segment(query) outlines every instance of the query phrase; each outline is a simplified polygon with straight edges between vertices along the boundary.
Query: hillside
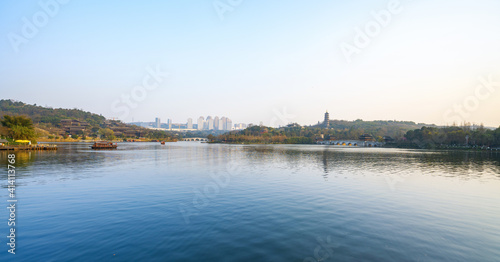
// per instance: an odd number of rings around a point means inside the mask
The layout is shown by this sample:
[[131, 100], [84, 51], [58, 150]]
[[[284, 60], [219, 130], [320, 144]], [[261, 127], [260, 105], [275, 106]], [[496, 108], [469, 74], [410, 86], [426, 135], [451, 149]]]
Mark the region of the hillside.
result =
[[34, 105], [26, 104], [20, 101], [6, 100], [0, 100], [0, 115], [25, 115], [30, 117], [35, 124], [38, 123], [51, 124], [52, 126], [56, 126], [64, 119], [76, 119], [83, 120], [93, 126], [99, 126], [105, 121], [105, 117], [95, 114], [77, 109], [66, 109], [58, 108], [56, 109]]
[[101, 137], [110, 139], [119, 138], [123, 139], [130, 138], [138, 138], [142, 137], [146, 138], [155, 139], [174, 140], [174, 137], [166, 132], [162, 131], [153, 130], [123, 123], [120, 121], [108, 120], [101, 115], [96, 114], [77, 109], [68, 109], [58, 108], [56, 109], [34, 105], [27, 104], [19, 101], [7, 100], [0, 100], [0, 116], [9, 115], [13, 116], [24, 115], [32, 119], [40, 137], [66, 137], [70, 136], [77, 137]]
[[384, 121], [366, 121], [358, 120], [350, 122], [333, 120], [328, 128], [320, 124], [313, 126], [301, 126], [297, 124], [291, 124], [285, 127], [275, 128], [260, 126], [253, 126], [241, 131], [235, 131], [217, 136], [209, 135], [208, 137], [211, 142], [234, 143], [290, 144], [311, 144], [327, 140], [356, 140], [386, 142], [386, 146], [411, 148], [437, 148], [448, 149], [452, 148], [467, 149], [483, 149], [498, 148], [500, 144], [500, 127], [494, 130], [483, 127], [482, 125], [474, 126], [469, 125], [440, 127], [426, 125], [419, 128], [412, 128], [421, 125], [410, 122]]
[[309, 144], [316, 143], [316, 141], [326, 139], [350, 139], [355, 140], [364, 135], [368, 135], [377, 141], [384, 141], [384, 138], [397, 140], [403, 138], [407, 131], [418, 129], [424, 126], [432, 126], [406, 121], [368, 121], [358, 120], [354, 121], [336, 120], [331, 120], [327, 129], [323, 123], [312, 126], [301, 126], [297, 124], [291, 124], [285, 127], [277, 128], [258, 126], [253, 126], [241, 131], [235, 131], [215, 137], [210, 137], [212, 141], [217, 141], [229, 143], [268, 143]]
[[[370, 134], [375, 137], [389, 136], [396, 139], [402, 138], [407, 131], [412, 130], [419, 129], [425, 126], [436, 126], [432, 124], [417, 123], [410, 121], [377, 120], [373, 121], [364, 121], [359, 119], [354, 121], [340, 120], [329, 120], [329, 131], [326, 133], [334, 136], [339, 139], [355, 139], [360, 135], [365, 133]], [[312, 127], [316, 128], [323, 128], [324, 124], [322, 123]]]

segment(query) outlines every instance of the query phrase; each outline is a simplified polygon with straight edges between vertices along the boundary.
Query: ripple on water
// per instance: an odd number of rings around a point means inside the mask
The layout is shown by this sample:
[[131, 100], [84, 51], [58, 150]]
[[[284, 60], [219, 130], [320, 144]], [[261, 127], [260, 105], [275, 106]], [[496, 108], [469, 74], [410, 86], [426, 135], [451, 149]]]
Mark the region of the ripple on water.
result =
[[[18, 190], [20, 201], [19, 222], [21, 250], [30, 250], [18, 254], [19, 260], [96, 261], [118, 260], [197, 261], [302, 261], [306, 258], [316, 259], [315, 249], [337, 261], [494, 261], [500, 256], [500, 209], [500, 157], [496, 154], [391, 149], [341, 148], [318, 146], [274, 145], [215, 145], [195, 143], [170, 143], [164, 146], [154, 143], [122, 143], [116, 151], [92, 151], [85, 145], [61, 145], [58, 151], [22, 155], [19, 165]], [[223, 186], [214, 177], [227, 180]], [[189, 220], [180, 210], [188, 211]], [[2, 170], [2, 182], [6, 178]]]

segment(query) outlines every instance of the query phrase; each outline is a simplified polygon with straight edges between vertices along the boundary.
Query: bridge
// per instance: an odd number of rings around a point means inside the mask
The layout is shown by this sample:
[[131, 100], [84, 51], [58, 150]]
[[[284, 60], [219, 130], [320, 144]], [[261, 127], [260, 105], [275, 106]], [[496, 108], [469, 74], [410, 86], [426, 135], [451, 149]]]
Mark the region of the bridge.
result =
[[324, 141], [320, 141], [316, 143], [326, 145], [347, 146], [351, 146], [368, 147], [380, 147], [384, 145], [384, 143], [380, 142], [371, 141], [351, 140], [328, 140]]
[[196, 137], [194, 138], [183, 138], [182, 141], [208, 141], [208, 139], [206, 138], [202, 138]]

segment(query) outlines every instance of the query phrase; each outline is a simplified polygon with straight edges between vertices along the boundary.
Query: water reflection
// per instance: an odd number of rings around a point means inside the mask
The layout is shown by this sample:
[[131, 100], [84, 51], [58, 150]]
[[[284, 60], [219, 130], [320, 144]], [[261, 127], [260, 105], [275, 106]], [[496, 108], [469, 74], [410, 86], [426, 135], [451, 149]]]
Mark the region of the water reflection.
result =
[[[28, 166], [30, 162], [34, 162], [37, 156], [40, 151], [0, 151], [0, 159], [2, 160], [2, 164], [7, 164], [8, 154], [13, 154], [17, 157], [15, 157], [16, 161], [15, 166], [18, 167], [24, 167]], [[53, 151], [45, 151], [48, 152], [55, 152]]]
[[[19, 178], [37, 177], [38, 182], [43, 182], [42, 178], [63, 180], [68, 179], [82, 179], [86, 177], [101, 176], [107, 170], [111, 171], [132, 168], [136, 168], [141, 166], [162, 168], [174, 166], [208, 171], [226, 171], [228, 167], [238, 165], [243, 172], [256, 175], [265, 173], [270, 167], [284, 169], [292, 175], [318, 169], [326, 181], [332, 176], [374, 175], [395, 174], [401, 175], [418, 174], [459, 177], [463, 179], [500, 179], [500, 154], [496, 152], [407, 150], [376, 148], [336, 148], [328, 146], [286, 145], [233, 145], [207, 144], [187, 142], [161, 144], [157, 143], [120, 143], [118, 150], [90, 150], [90, 143], [58, 143], [59, 151], [16, 151], [16, 166], [19, 170]], [[2, 151], [0, 155], [2, 170], [6, 169], [8, 151]], [[6, 171], [0, 174], [1, 180], [6, 181]], [[94, 172], [98, 167], [100, 172]]]
[[[59, 144], [59, 151], [18, 152], [19, 179], [16, 184], [22, 187], [22, 241], [25, 252], [19, 254], [22, 261], [51, 260], [56, 252], [60, 261], [106, 261], [114, 258], [115, 253], [130, 260], [189, 261], [221, 261], [229, 259], [236, 261], [301, 261], [312, 254], [317, 247], [316, 238], [330, 238], [338, 248], [333, 251], [335, 261], [442, 261], [494, 261], [499, 255], [499, 198], [499, 154], [483, 152], [406, 150], [377, 148], [339, 148], [315, 145], [231, 145], [179, 142], [162, 145], [158, 143], [120, 143], [117, 150], [89, 150], [90, 143]], [[387, 178], [395, 180], [412, 175], [394, 191], [388, 190]], [[0, 173], [5, 186], [7, 154], [2, 151]], [[213, 178], [212, 174], [230, 178], [222, 183]], [[190, 213], [187, 224], [184, 211]], [[455, 178], [471, 180], [463, 183]]]
[[311, 168], [321, 167], [325, 181], [330, 174], [341, 175], [345, 173], [362, 175], [368, 173], [374, 174], [395, 173], [401, 174], [418, 173], [448, 176], [458, 176], [464, 179], [478, 178], [491, 179], [500, 179], [500, 154], [496, 152], [452, 151], [437, 151], [370, 148], [371, 149], [351, 148], [338, 148], [318, 146], [293, 146], [289, 145], [271, 146], [244, 146], [244, 153], [251, 162], [270, 161], [277, 163], [281, 163], [283, 168], [296, 172], [304, 167]]

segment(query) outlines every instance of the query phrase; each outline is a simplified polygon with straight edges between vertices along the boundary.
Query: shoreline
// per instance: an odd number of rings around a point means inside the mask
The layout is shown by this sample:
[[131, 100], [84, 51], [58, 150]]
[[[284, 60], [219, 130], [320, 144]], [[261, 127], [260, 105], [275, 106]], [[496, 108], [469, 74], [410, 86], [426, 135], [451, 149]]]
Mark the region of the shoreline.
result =
[[90, 140], [88, 139], [84, 140], [68, 139], [48, 139], [41, 138], [37, 139], [38, 144], [39, 143], [53, 143], [57, 142], [76, 143], [92, 143], [100, 141], [107, 141], [116, 143], [127, 142], [155, 142], [159, 143], [163, 141], [166, 142], [179, 142], [176, 140], [177, 141], [157, 140], [145, 140], [131, 139], [127, 139], [127, 141], [123, 141], [123, 139], [117, 140], [112, 140], [94, 139]]
[[37, 144], [33, 145], [16, 145], [4, 146], [0, 146], [0, 150], [5, 151], [17, 151], [40, 150], [40, 151], [45, 150], [56, 150], [58, 149], [57, 145], [40, 144]]
[[465, 151], [500, 151], [500, 148], [491, 148], [469, 147], [438, 147], [430, 148], [414, 146], [414, 147], [411, 146], [389, 145], [373, 147], [361, 146], [347, 146], [333, 145], [329, 145], [314, 143], [309, 144], [287, 143], [238, 143], [216, 142], [206, 142], [209, 144], [217, 144], [240, 145], [313, 145], [326, 146], [334, 148], [385, 148], [408, 149], [431, 150]]

